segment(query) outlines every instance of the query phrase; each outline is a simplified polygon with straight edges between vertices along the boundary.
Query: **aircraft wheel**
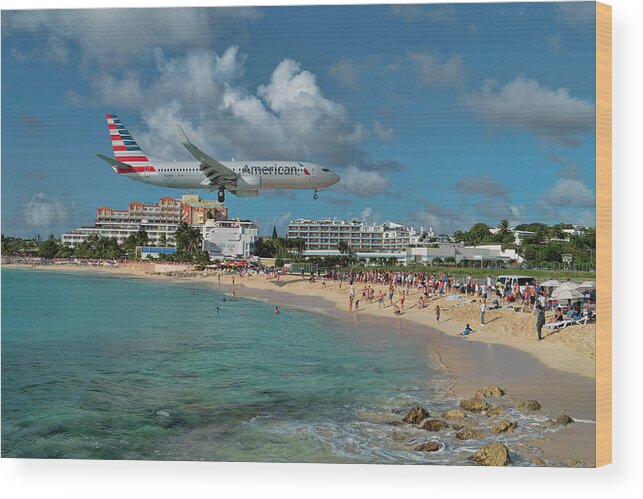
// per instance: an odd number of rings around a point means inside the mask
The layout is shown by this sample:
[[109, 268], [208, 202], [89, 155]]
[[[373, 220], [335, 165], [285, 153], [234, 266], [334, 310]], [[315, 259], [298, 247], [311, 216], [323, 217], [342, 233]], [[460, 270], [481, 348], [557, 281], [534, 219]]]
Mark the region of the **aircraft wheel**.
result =
[[313, 199], [317, 200], [319, 197], [320, 196], [316, 193], [315, 194], [314, 192]]
[[225, 191], [222, 189], [221, 188], [218, 192], [218, 202], [223, 203], [225, 200]]

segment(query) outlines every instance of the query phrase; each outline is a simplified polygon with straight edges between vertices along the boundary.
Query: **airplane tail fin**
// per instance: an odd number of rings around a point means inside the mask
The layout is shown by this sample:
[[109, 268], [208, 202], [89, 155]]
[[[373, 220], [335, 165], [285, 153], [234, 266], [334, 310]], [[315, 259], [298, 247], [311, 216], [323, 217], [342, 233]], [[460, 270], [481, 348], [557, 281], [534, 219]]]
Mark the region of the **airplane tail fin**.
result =
[[127, 129], [116, 115], [112, 114], [106, 114], [107, 122], [115, 158], [119, 162], [134, 166], [141, 167], [151, 165], [148, 157], [134, 139]]

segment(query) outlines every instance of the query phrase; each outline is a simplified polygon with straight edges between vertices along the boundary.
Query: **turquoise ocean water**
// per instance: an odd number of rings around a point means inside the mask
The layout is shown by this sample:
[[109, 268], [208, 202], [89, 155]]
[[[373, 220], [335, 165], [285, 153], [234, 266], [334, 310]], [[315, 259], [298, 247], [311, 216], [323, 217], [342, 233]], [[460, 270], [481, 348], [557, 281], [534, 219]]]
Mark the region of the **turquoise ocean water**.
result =
[[271, 305], [249, 300], [230, 301], [221, 293], [187, 283], [169, 283], [111, 276], [12, 269], [2, 269], [2, 457], [327, 462], [426, 462], [426, 455], [409, 451], [408, 436], [396, 438], [392, 410], [437, 397], [448, 380], [430, 366], [423, 336], [406, 335], [403, 342], [390, 332], [355, 327], [326, 316], [286, 308], [276, 317]]
[[[4, 268], [2, 276], [2, 457], [243, 461], [472, 464], [467, 459], [480, 445], [499, 438], [491, 434], [474, 442], [456, 440], [456, 427], [436, 434], [400, 422], [403, 413], [418, 402], [436, 415], [459, 404], [447, 390], [453, 380], [430, 364], [430, 335], [356, 326], [324, 315], [286, 307], [276, 317], [270, 304], [242, 299], [233, 302], [223, 292], [191, 282], [160, 282], [112, 275]], [[520, 430], [500, 438], [513, 449], [527, 437], [539, 436], [546, 414], [521, 414], [508, 407], [507, 417], [519, 422]], [[432, 453], [414, 451], [414, 447], [429, 440], [438, 440], [441, 451]], [[513, 463], [529, 465], [530, 452], [512, 455]], [[489, 418], [470, 415], [468, 421], [489, 426]]]

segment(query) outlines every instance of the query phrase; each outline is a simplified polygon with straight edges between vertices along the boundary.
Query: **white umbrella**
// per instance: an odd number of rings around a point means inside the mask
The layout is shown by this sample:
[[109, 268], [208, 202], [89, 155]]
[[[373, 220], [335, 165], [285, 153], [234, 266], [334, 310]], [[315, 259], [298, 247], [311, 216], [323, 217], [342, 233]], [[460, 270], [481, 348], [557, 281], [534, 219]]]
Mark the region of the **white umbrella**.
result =
[[576, 289], [583, 290], [587, 290], [594, 289], [595, 287], [594, 283], [590, 281], [585, 281], [576, 287], [578, 288]]
[[548, 280], [540, 284], [540, 286], [545, 287], [557, 287], [561, 286], [562, 283], [558, 280], [554, 279], [550, 279], [552, 280]]
[[552, 294], [550, 299], [561, 300], [571, 300], [584, 298], [584, 295], [575, 289], [570, 288], [566, 288], [562, 289], [559, 286]]
[[565, 289], [570, 289], [575, 290], [582, 284], [575, 281], [565, 281], [557, 288], [558, 290]]

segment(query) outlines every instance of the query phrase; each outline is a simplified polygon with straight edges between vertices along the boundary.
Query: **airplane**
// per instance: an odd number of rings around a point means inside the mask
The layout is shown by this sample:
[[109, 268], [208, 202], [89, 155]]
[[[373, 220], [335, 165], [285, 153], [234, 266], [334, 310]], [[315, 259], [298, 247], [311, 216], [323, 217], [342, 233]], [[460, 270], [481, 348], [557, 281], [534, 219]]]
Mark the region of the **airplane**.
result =
[[113, 114], [106, 114], [108, 128], [114, 153], [114, 158], [100, 154], [96, 155], [109, 164], [115, 172], [132, 180], [165, 187], [181, 189], [204, 189], [210, 192], [214, 190], [218, 190], [218, 202], [224, 202], [226, 190], [239, 197], [258, 197], [259, 190], [274, 189], [305, 189], [314, 191], [313, 198], [318, 200], [318, 192], [340, 182], [340, 177], [327, 168], [314, 163], [299, 161], [220, 161], [211, 157], [194, 145], [189, 139], [181, 126], [177, 125], [182, 144], [197, 161], [159, 161], [150, 158], [137, 143], [117, 116]]

